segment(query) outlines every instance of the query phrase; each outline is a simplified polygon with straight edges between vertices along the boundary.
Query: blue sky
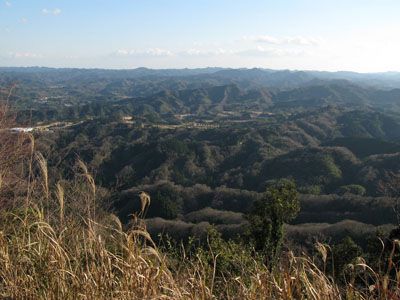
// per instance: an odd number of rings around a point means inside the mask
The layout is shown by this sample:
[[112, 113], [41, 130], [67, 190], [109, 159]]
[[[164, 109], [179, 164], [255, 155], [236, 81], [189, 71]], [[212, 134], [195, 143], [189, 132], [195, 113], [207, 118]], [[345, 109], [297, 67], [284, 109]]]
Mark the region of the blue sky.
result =
[[257, 67], [281, 69], [353, 70], [363, 72], [400, 71], [400, 0], [274, 0], [60, 0], [0, 0], [0, 66], [25, 66], [127, 68], [141, 67], [162, 68], [205, 67], [209, 66], [232, 67]]

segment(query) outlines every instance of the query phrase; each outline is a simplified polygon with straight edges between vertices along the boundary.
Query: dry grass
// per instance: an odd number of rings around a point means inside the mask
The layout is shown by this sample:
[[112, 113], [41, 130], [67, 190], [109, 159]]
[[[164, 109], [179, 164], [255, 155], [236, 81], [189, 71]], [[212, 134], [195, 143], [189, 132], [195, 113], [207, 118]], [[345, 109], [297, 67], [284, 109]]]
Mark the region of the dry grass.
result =
[[[183, 252], [179, 259], [163, 253], [154, 244], [140, 219], [136, 219], [132, 227], [125, 231], [118, 218], [99, 209], [99, 192], [90, 173], [83, 162], [78, 162], [75, 179], [51, 184], [48, 175], [46, 161], [42, 155], [35, 153], [32, 136], [12, 135], [7, 134], [1, 136], [16, 152], [11, 161], [6, 158], [11, 155], [9, 149], [1, 148], [0, 152], [0, 193], [1, 199], [18, 204], [4, 207], [0, 215], [0, 297], [4, 299], [322, 299], [400, 299], [397, 294], [400, 275], [391, 261], [398, 246], [395, 245], [389, 258], [390, 268], [385, 274], [376, 273], [362, 261], [348, 267], [351, 271], [347, 285], [340, 286], [308, 257], [297, 257], [288, 252], [272, 272], [255, 259], [250, 268], [244, 267], [236, 272], [219, 275], [217, 266], [222, 254], [216, 249], [210, 249], [211, 264], [198, 255], [187, 255]], [[318, 248], [323, 260], [326, 264], [328, 249], [320, 243]], [[143, 193], [142, 210], [146, 209], [151, 200]], [[9, 193], [11, 185], [19, 192]]]
[[0, 101], [0, 188], [2, 192], [0, 195], [0, 208], [3, 208], [13, 203], [20, 195], [26, 191], [26, 187], [27, 181], [24, 179], [29, 172], [26, 168], [30, 165], [28, 161], [33, 158], [29, 155], [33, 153], [34, 143], [33, 137], [28, 134], [12, 132], [10, 129], [14, 126], [14, 116], [8, 107], [7, 101]]
[[30, 169], [32, 173], [27, 174], [25, 187], [27, 187], [25, 194], [27, 200], [21, 208], [15, 207], [3, 210], [1, 215], [0, 248], [0, 297], [16, 299], [70, 299], [74, 298], [91, 299], [135, 299], [164, 297], [181, 298], [181, 290], [177, 287], [163, 257], [156, 249], [149, 235], [139, 224], [127, 232], [123, 232], [121, 222], [113, 215], [101, 215], [101, 222], [96, 220], [96, 190], [93, 179], [82, 162], [78, 162], [76, 177], [73, 182], [58, 182], [52, 191], [49, 185], [46, 162], [40, 154], [35, 153]]

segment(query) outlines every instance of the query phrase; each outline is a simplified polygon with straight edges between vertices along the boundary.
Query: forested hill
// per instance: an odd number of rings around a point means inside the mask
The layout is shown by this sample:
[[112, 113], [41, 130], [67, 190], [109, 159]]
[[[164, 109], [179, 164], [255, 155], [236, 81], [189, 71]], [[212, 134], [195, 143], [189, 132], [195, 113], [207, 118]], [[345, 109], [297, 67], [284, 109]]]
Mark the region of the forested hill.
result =
[[[132, 115], [145, 118], [147, 122], [178, 122], [184, 117], [194, 119], [229, 119], [246, 120], [253, 116], [264, 116], [274, 114], [291, 114], [329, 106], [335, 106], [350, 109], [370, 109], [390, 113], [400, 111], [400, 89], [388, 90], [380, 90], [355, 85], [348, 82], [335, 81], [286, 90], [275, 90], [263, 87], [244, 89], [235, 84], [187, 89], [167, 89], [145, 97], [131, 97], [126, 95], [110, 96], [108, 92], [101, 91], [96, 95], [80, 95], [74, 92], [72, 96], [68, 94], [68, 88], [63, 87], [61, 95], [53, 96], [59, 88], [50, 89], [50, 95], [46, 96], [43, 95], [31, 98], [25, 95], [18, 95], [13, 98], [19, 108], [18, 117], [21, 122], [76, 120], [84, 118], [111, 117], [120, 117], [124, 115]], [[124, 88], [119, 92], [124, 94]]]
[[21, 127], [27, 127], [33, 130], [39, 148], [48, 159], [50, 178], [55, 181], [70, 177], [78, 157], [87, 163], [97, 182], [108, 196], [107, 203], [125, 222], [138, 207], [138, 192], [143, 190], [151, 194], [152, 204], [147, 216], [150, 231], [155, 235], [163, 230], [178, 238], [203, 232], [212, 223], [225, 235], [234, 236], [241, 232], [246, 221], [243, 216], [271, 183], [280, 179], [294, 180], [301, 195], [301, 212], [287, 229], [292, 240], [306, 240], [318, 231], [328, 239], [349, 235], [362, 243], [366, 236], [378, 230], [385, 230], [397, 221], [392, 208], [396, 201], [382, 187], [391, 183], [400, 171], [400, 93], [397, 74], [374, 74], [330, 73], [252, 69], [221, 69], [217, 68], [186, 70], [90, 70], [30, 68], [24, 69], [0, 68], [0, 91], [6, 96], [12, 83], [16, 85], [10, 99]]

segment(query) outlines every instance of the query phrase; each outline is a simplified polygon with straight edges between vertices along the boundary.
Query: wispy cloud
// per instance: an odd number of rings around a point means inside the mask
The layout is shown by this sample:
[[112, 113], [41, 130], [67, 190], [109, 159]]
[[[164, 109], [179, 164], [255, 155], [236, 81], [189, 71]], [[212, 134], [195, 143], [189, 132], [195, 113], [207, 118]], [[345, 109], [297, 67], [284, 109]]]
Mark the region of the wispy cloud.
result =
[[56, 16], [61, 14], [62, 10], [58, 8], [53, 9], [49, 9], [45, 8], [43, 9], [42, 10], [42, 14], [47, 15], [52, 15]]
[[42, 55], [30, 52], [11, 52], [9, 53], [10, 57], [17, 59], [30, 58], [28, 59], [36, 58], [40, 58], [44, 57]]
[[76, 55], [67, 55], [63, 57], [66, 59], [71, 60], [79, 59], [80, 57]]
[[2, 28], [0, 28], [0, 32], [9, 33], [11, 32], [10, 28], [6, 27]]
[[170, 51], [165, 49], [157, 48], [148, 48], [150, 49], [142, 50], [132, 50], [122, 49], [118, 50], [114, 53], [115, 55], [120, 57], [135, 56], [143, 56], [156, 57], [160, 57], [173, 56], [174, 54]]
[[195, 48], [191, 48], [186, 50], [178, 52], [178, 55], [185, 56], [212, 56], [229, 55], [234, 54], [234, 51], [226, 49], [220, 48], [208, 50], [201, 49]]
[[302, 49], [289, 49], [278, 47], [264, 47], [259, 45], [258, 47], [239, 50], [234, 50], [227, 48], [203, 49], [205, 48], [190, 48], [177, 51], [174, 52], [166, 49], [158, 48], [152, 48], [145, 50], [132, 50], [120, 49], [113, 53], [113, 56], [122, 57], [187, 57], [185, 58], [196, 57], [203, 58], [207, 57], [211, 58], [212, 57], [244, 56], [251, 57], [289, 57], [310, 55], [310, 52]]
[[6, 1], [4, 2], [5, 6], [10, 7], [12, 6], [12, 3], [10, 1]]
[[21, 24], [25, 24], [28, 23], [28, 19], [24, 17], [19, 20], [19, 21]]
[[271, 47], [265, 47], [259, 46], [254, 49], [250, 49], [236, 52], [236, 54], [241, 56], [268, 57], [266, 56], [273, 57], [284, 57], [303, 56], [311, 54], [307, 51], [295, 49], [283, 49]]
[[182, 56], [189, 57], [209, 57], [214, 56], [231, 55], [236, 53], [231, 50], [221, 48], [213, 49], [208, 49], [192, 48], [176, 51], [175, 52], [170, 50], [159, 48], [150, 48], [145, 50], [137, 50], [133, 49], [133, 50], [122, 49], [115, 51], [114, 55], [121, 57], [135, 56], [146, 57], [169, 57], [174, 56], [178, 57]]
[[279, 45], [285, 45], [306, 46], [316, 46], [320, 44], [320, 40], [321, 39], [312, 37], [296, 36], [279, 37], [268, 35], [261, 35], [257, 36], [245, 36], [243, 39], [247, 41], [251, 41], [253, 42], [270, 44]]

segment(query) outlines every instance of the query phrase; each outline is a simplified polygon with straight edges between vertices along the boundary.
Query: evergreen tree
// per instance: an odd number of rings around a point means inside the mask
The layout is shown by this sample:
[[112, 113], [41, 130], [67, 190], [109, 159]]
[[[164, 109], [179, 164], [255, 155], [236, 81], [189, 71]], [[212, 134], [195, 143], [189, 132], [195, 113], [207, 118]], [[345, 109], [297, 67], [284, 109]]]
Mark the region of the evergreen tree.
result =
[[298, 213], [300, 208], [296, 186], [293, 181], [285, 180], [280, 180], [268, 187], [263, 197], [255, 202], [251, 211], [247, 216], [250, 226], [250, 234], [254, 243], [255, 250], [261, 252], [264, 256], [266, 264], [272, 267], [278, 257], [281, 247], [284, 234], [283, 229], [283, 224], [294, 219]]

